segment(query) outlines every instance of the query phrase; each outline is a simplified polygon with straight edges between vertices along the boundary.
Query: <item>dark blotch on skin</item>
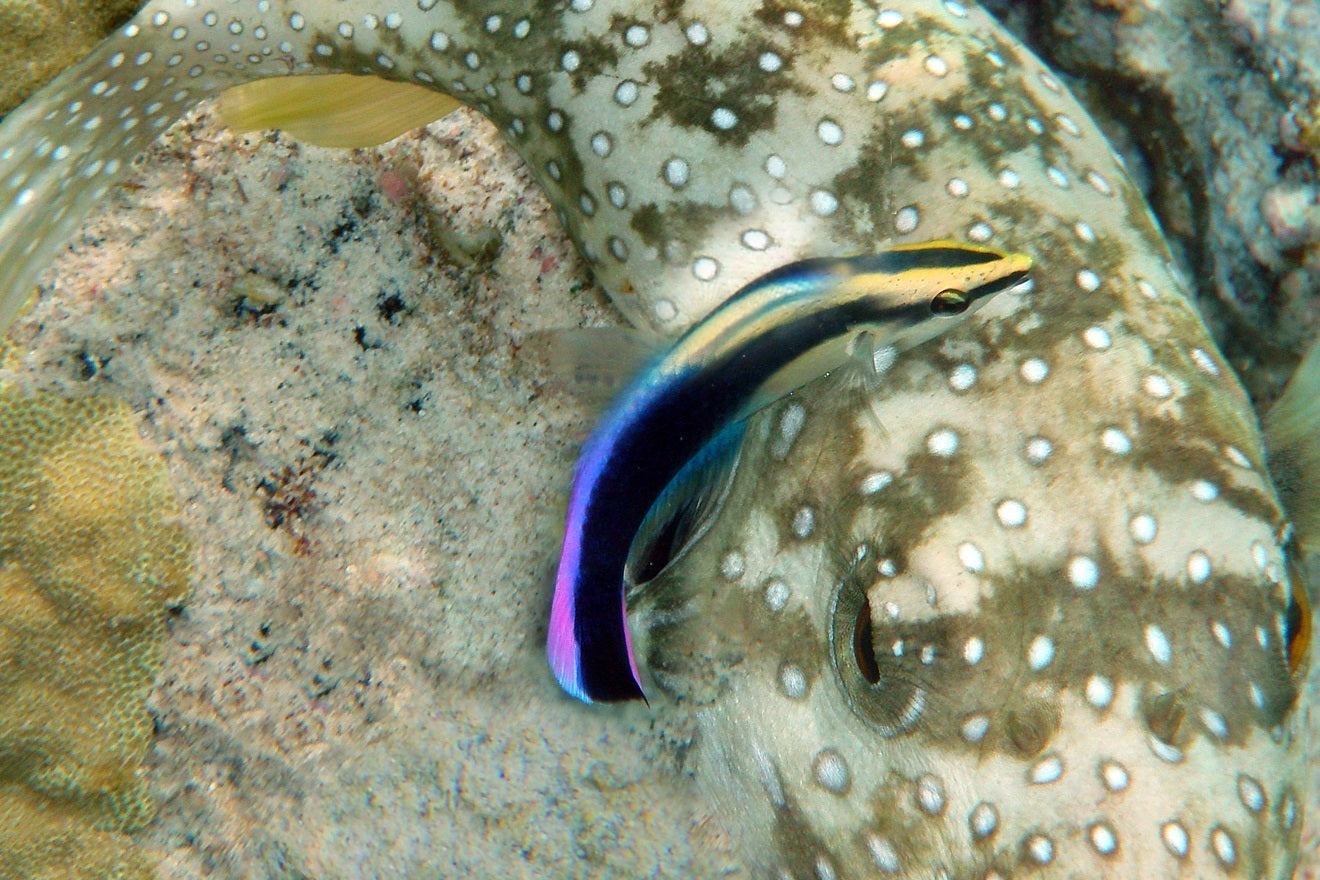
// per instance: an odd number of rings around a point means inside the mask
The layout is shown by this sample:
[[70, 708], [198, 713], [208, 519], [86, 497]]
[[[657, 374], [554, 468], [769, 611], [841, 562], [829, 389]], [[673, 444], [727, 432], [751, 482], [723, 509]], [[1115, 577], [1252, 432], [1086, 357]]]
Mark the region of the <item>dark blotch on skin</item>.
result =
[[[806, 93], [790, 74], [792, 62], [788, 53], [764, 39], [745, 38], [714, 54], [709, 46], [687, 46], [664, 61], [648, 63], [643, 70], [647, 81], [657, 86], [654, 106], [646, 122], [664, 118], [680, 127], [705, 130], [724, 146], [744, 148], [754, 134], [774, 127], [778, 98], [785, 92]], [[784, 58], [784, 68], [776, 74], [767, 74], [758, 67], [758, 57], [767, 50], [779, 51]], [[712, 112], [723, 107], [737, 115], [737, 123], [729, 129], [717, 128], [712, 121]]]

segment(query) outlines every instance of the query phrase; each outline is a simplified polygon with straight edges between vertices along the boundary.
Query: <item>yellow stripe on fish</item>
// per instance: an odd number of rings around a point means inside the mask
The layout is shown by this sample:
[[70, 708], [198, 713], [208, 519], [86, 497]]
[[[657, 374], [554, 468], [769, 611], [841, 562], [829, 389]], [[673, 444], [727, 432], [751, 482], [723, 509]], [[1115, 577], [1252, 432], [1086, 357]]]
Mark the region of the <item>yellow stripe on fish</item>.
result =
[[973, 325], [889, 363], [882, 387], [858, 396], [824, 380], [753, 423], [722, 517], [684, 558], [629, 600], [641, 663], [675, 699], [663, 712], [694, 714], [703, 728], [701, 778], [746, 836], [748, 860], [775, 877], [1289, 877], [1296, 855], [1305, 787], [1289, 649], [1297, 643], [1280, 511], [1249, 405], [1190, 305], [1144, 202], [1092, 121], [1052, 74], [977, 8], [952, 0], [703, 0], [468, 3], [162, 0], [0, 125], [0, 320], [7, 322], [58, 245], [150, 139], [198, 99], [237, 82], [289, 73], [365, 73], [445, 91], [490, 116], [526, 159], [606, 290], [632, 321], [670, 334], [689, 326], [755, 278], [797, 260], [875, 252], [891, 245], [950, 238], [1031, 255], [1035, 293], [992, 302]]

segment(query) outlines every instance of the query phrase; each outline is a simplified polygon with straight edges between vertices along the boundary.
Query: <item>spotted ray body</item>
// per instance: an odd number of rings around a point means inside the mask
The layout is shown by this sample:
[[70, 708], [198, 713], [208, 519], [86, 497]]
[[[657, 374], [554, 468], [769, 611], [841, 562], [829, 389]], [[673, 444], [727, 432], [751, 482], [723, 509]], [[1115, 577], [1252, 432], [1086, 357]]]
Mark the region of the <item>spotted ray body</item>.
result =
[[1248, 404], [1194, 312], [1140, 196], [1092, 122], [1056, 79], [979, 10], [952, 0], [713, 0], [413, 3], [170, 0], [150, 3], [129, 26], [7, 118], [0, 131], [0, 315], [7, 324], [42, 265], [133, 156], [195, 100], [237, 81], [287, 73], [358, 72], [449, 90], [492, 118], [525, 157], [610, 296], [633, 322], [671, 333], [689, 325], [754, 278], [795, 260], [875, 251], [887, 244], [952, 237], [1025, 252], [1035, 259], [1036, 292], [991, 304], [985, 320], [891, 366], [883, 391], [864, 402], [825, 381], [754, 424], [723, 515], [698, 547], [631, 603], [643, 665], [702, 722], [703, 778], [747, 829], [749, 855], [775, 877], [1288, 877], [1301, 831], [1302, 754], [1286, 652], [1289, 581], [1280, 535], [1282, 523]]

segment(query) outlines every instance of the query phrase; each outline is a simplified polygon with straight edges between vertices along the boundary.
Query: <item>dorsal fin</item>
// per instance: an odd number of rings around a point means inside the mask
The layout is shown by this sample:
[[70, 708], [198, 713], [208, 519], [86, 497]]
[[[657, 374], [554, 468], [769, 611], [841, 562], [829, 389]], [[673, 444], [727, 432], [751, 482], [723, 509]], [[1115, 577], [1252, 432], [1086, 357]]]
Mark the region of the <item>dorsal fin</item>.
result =
[[602, 409], [662, 350], [663, 342], [645, 331], [615, 326], [581, 328], [559, 328], [532, 332], [523, 338], [521, 346], [548, 369], [551, 380], [575, 396]]
[[453, 97], [414, 84], [389, 81], [377, 77], [340, 74], [314, 76], [266, 78], [234, 86], [221, 93], [218, 105], [220, 116], [227, 125], [240, 132], [280, 128], [302, 141], [324, 147], [349, 148], [375, 146], [444, 116], [463, 105]]

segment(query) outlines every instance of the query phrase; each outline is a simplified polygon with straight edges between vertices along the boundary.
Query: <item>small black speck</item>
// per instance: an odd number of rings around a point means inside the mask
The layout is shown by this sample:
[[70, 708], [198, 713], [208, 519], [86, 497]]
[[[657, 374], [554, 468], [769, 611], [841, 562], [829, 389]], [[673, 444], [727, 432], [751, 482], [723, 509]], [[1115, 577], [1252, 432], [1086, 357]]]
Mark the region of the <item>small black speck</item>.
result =
[[395, 323], [395, 318], [401, 313], [408, 311], [408, 306], [398, 293], [382, 294], [377, 302], [376, 308], [381, 320], [391, 324]]

